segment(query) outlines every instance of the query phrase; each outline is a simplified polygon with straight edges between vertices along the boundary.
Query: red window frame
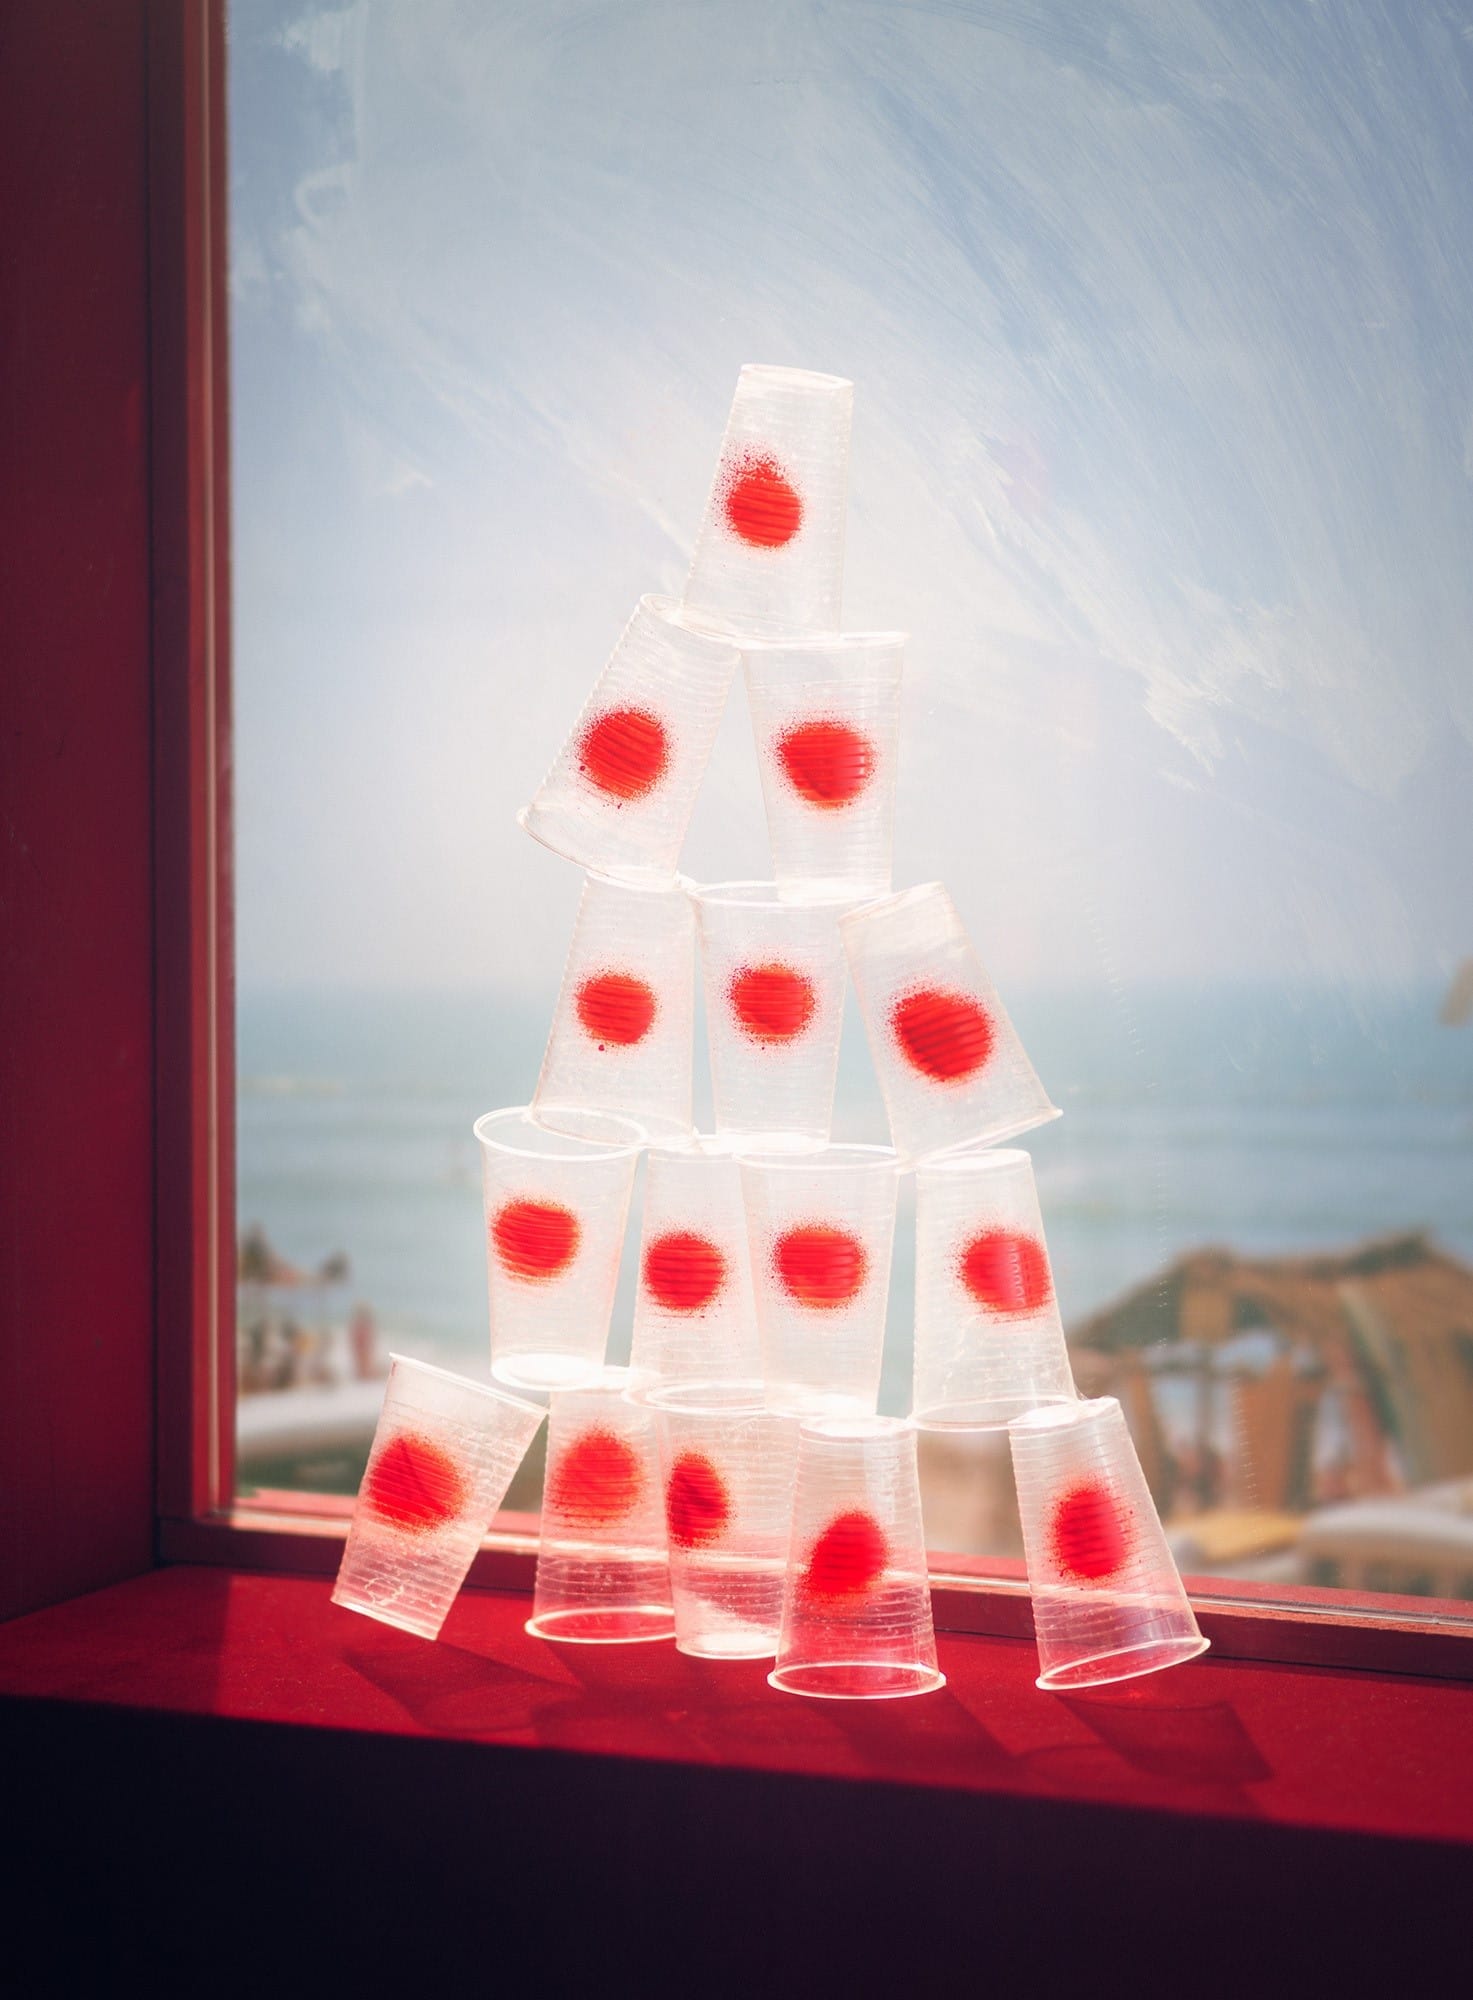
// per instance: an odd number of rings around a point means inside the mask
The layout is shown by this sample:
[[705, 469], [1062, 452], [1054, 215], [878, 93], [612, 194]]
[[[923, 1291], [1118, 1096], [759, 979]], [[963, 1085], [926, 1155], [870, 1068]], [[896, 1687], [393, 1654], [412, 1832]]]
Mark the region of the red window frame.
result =
[[[154, 630], [158, 1453], [159, 1559], [331, 1573], [352, 1502], [284, 1493], [265, 1505], [234, 1502], [234, 1051], [232, 977], [230, 610], [226, 108], [224, 0], [194, 7], [155, 0], [149, 11], [149, 182]], [[1464, 1605], [1388, 1597], [1369, 1607], [1350, 1592], [1277, 1587], [1189, 1578], [1203, 1626], [1219, 1651], [1246, 1657], [1473, 1677], [1473, 1624]], [[1032, 1631], [1023, 1565], [1015, 1561], [939, 1556], [933, 1573], [938, 1627], [1007, 1636]], [[503, 1514], [472, 1569], [471, 1586], [530, 1589], [536, 1521]]]

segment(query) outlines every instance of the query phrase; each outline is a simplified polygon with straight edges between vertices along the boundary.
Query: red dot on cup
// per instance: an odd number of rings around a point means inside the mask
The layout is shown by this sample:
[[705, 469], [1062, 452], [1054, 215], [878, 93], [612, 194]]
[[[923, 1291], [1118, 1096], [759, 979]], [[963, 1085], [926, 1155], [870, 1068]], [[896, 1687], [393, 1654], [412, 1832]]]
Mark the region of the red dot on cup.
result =
[[575, 994], [575, 1009], [580, 1023], [590, 1037], [601, 1045], [626, 1047], [638, 1044], [651, 1029], [657, 1009], [656, 996], [648, 983], [634, 975], [608, 971], [582, 981]]
[[977, 1304], [991, 1313], [1010, 1315], [1036, 1312], [1047, 1304], [1053, 1293], [1047, 1252], [1039, 1240], [1000, 1228], [975, 1235], [964, 1247], [959, 1262], [961, 1279]]
[[732, 1008], [740, 1027], [753, 1039], [772, 1045], [793, 1040], [805, 1030], [816, 1012], [817, 998], [812, 980], [797, 969], [775, 962], [740, 968], [733, 977], [728, 991]]
[[399, 1433], [375, 1456], [367, 1470], [362, 1491], [363, 1504], [377, 1519], [407, 1532], [423, 1532], [438, 1528], [458, 1516], [467, 1504], [466, 1482], [451, 1456], [435, 1443], [414, 1433]]
[[811, 1598], [838, 1604], [864, 1595], [884, 1571], [889, 1553], [886, 1538], [876, 1519], [864, 1509], [854, 1509], [841, 1514], [827, 1525], [811, 1548], [803, 1574], [803, 1589]]
[[730, 1500], [726, 1484], [710, 1459], [700, 1452], [686, 1451], [675, 1460], [666, 1485], [666, 1513], [670, 1540], [676, 1547], [689, 1550], [717, 1540], [725, 1530], [730, 1516]]
[[670, 1231], [654, 1239], [644, 1253], [644, 1276], [647, 1289], [658, 1304], [673, 1312], [697, 1312], [708, 1306], [721, 1290], [726, 1277], [726, 1259], [717, 1245], [704, 1236], [692, 1231]]
[[773, 548], [787, 544], [797, 532], [802, 521], [803, 509], [801, 498], [775, 458], [766, 454], [752, 454], [739, 461], [731, 471], [725, 493], [725, 512], [728, 525], [741, 539], [754, 546]]
[[824, 1224], [804, 1224], [787, 1230], [776, 1239], [771, 1256], [781, 1286], [798, 1302], [809, 1307], [832, 1310], [848, 1305], [860, 1292], [867, 1273], [868, 1261], [864, 1245], [856, 1235], [842, 1228]]
[[823, 810], [835, 810], [851, 804], [865, 788], [874, 772], [876, 759], [873, 744], [862, 733], [839, 721], [819, 720], [792, 727], [777, 739], [776, 755], [787, 780], [805, 801]]
[[560, 1205], [530, 1200], [515, 1200], [502, 1207], [493, 1218], [490, 1227], [492, 1243], [501, 1265], [512, 1275], [522, 1280], [539, 1281], [554, 1278], [567, 1269], [576, 1255], [582, 1233], [575, 1214]]
[[606, 1427], [596, 1426], [579, 1433], [563, 1451], [549, 1471], [546, 1490], [549, 1507], [563, 1521], [585, 1527], [602, 1527], [624, 1518], [633, 1510], [644, 1488], [645, 1476], [638, 1454], [627, 1440]]
[[1054, 1505], [1048, 1526], [1048, 1543], [1058, 1570], [1081, 1581], [1099, 1581], [1114, 1575], [1123, 1567], [1130, 1549], [1129, 1512], [1108, 1488], [1091, 1480], [1071, 1488]]
[[903, 1055], [915, 1069], [928, 1078], [944, 1082], [964, 1081], [984, 1066], [992, 1051], [996, 1034], [989, 1016], [977, 1001], [968, 996], [927, 987], [904, 995], [891, 1009], [891, 1024]]
[[592, 721], [583, 732], [578, 748], [579, 766], [592, 783], [607, 794], [622, 801], [635, 801], [650, 793], [664, 775], [670, 758], [667, 731], [657, 717], [641, 709], [623, 707], [607, 711]]

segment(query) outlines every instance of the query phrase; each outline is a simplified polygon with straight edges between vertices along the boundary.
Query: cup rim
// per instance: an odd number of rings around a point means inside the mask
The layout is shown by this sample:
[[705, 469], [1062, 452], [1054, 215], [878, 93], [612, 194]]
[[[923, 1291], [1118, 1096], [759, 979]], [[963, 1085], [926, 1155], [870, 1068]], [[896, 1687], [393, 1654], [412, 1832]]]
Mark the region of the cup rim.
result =
[[637, 601], [635, 616], [643, 611], [668, 626], [673, 627], [711, 649], [713, 665], [718, 655], [727, 656], [733, 669], [740, 660], [741, 648], [733, 636], [694, 620], [686, 614], [683, 600], [667, 593], [643, 593]]
[[993, 1146], [976, 1148], [972, 1151], [942, 1150], [933, 1155], [922, 1156], [915, 1161], [914, 1168], [918, 1182], [923, 1175], [936, 1175], [1000, 1173], [1015, 1170], [1022, 1164], [1033, 1170], [1032, 1154], [1020, 1147]]
[[[632, 1136], [628, 1142], [592, 1140], [558, 1132], [538, 1123], [529, 1104], [500, 1108], [483, 1114], [472, 1124], [473, 1135], [484, 1148], [508, 1156], [526, 1159], [576, 1161], [613, 1161], [638, 1154], [648, 1143], [644, 1128], [631, 1119], [624, 1119], [613, 1113], [607, 1114], [609, 1123], [624, 1126]], [[494, 1135], [492, 1129], [499, 1121], [514, 1121], [556, 1144], [543, 1147], [512, 1144]]]
[[816, 898], [805, 902], [784, 901], [778, 893], [780, 885], [774, 880], [732, 880], [713, 883], [690, 882], [687, 892], [698, 904], [713, 907], [739, 908], [802, 913], [822, 909], [843, 909], [856, 901], [852, 893], [833, 897]]
[[658, 1414], [690, 1415], [706, 1417], [768, 1415], [779, 1421], [785, 1421], [781, 1413], [769, 1408], [765, 1399], [766, 1383], [758, 1378], [723, 1380], [713, 1379], [684, 1383], [652, 1383], [639, 1395], [642, 1405]]
[[1010, 1434], [1055, 1431], [1100, 1420], [1121, 1409], [1118, 1398], [1109, 1395], [1092, 1398], [1078, 1397], [1070, 1401], [1040, 1405], [1009, 1421], [1007, 1428]]
[[799, 1416], [800, 1433], [803, 1438], [830, 1444], [851, 1444], [898, 1438], [906, 1434], [914, 1434], [916, 1427], [912, 1418], [874, 1414], [862, 1416]]
[[[898, 1177], [904, 1165], [894, 1147], [872, 1142], [837, 1142], [807, 1153], [770, 1151], [758, 1148], [748, 1151], [738, 1150], [735, 1155], [740, 1165], [751, 1165], [765, 1170], [790, 1171], [817, 1168], [830, 1168], [837, 1172], [857, 1173], [888, 1170]], [[833, 1158], [837, 1154], [846, 1155], [842, 1160]]]
[[936, 879], [885, 896], [867, 898], [839, 920], [845, 926], [854, 925], [886, 915], [895, 914], [905, 908], [938, 895], [955, 908], [942, 880]]
[[857, 631], [840, 631], [785, 637], [755, 634], [741, 637], [738, 649], [743, 655], [780, 652], [819, 653], [891, 649], [908, 645], [912, 635], [908, 630], [865, 629]]
[[456, 1387], [478, 1394], [527, 1412], [536, 1412], [539, 1418], [547, 1414], [542, 1405], [516, 1395], [494, 1383], [484, 1383], [460, 1375], [452, 1371], [391, 1349], [389, 1355], [391, 1367], [403, 1366], [413, 1371], [453, 1383]]

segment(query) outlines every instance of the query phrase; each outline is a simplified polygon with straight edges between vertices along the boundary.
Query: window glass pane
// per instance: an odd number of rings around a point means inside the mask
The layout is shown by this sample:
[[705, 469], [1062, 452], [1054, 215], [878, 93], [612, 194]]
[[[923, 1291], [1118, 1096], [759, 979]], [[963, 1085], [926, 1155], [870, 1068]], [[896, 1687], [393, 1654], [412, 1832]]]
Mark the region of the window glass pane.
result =
[[[895, 880], [945, 880], [1064, 1119], [1028, 1137], [1078, 1381], [1121, 1399], [1184, 1568], [1313, 1590], [1467, 1599], [1473, 1573], [1473, 879], [1466, 864], [1473, 733], [1473, 477], [1470, 45], [1433, 10], [1330, 30], [1311, 9], [1260, 35], [1256, 17], [1032, 4], [1007, 20], [860, 4], [705, 7], [698, 32], [668, 7], [235, 4], [229, 9], [242, 1490], [354, 1490], [390, 1347], [481, 1373], [487, 1332], [474, 1116], [531, 1095], [581, 883], [514, 825], [640, 592], [680, 589], [736, 370], [751, 359], [836, 371], [857, 383], [845, 622], [910, 629]], [[987, 1556], [1018, 1553], [1005, 1443], [950, 1435], [922, 1440], [932, 1546]], [[762, 876], [768, 850], [741, 692], [728, 711], [682, 864], [697, 879]], [[914, 1255], [909, 1183], [897, 1239], [883, 1406], [908, 1409]], [[882, 1138], [884, 1115], [856, 1019], [846, 1021], [836, 1136]], [[638, 1196], [610, 1353], [628, 1352]], [[512, 1504], [535, 1504], [534, 1462]]]

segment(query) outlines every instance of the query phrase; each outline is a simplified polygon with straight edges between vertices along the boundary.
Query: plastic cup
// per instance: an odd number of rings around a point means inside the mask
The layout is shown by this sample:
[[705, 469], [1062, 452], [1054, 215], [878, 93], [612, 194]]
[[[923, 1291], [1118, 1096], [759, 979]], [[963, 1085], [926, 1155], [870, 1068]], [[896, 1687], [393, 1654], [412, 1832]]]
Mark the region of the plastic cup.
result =
[[1041, 1669], [1036, 1685], [1047, 1690], [1069, 1690], [1130, 1679], [1184, 1662], [1205, 1651], [1209, 1642], [1200, 1633], [1117, 1400], [1107, 1397], [1037, 1409], [1014, 1421], [1009, 1431]]
[[806, 1415], [859, 1416], [874, 1413], [879, 1391], [899, 1174], [897, 1156], [888, 1147], [836, 1145], [805, 1155], [742, 1154], [741, 1172], [768, 1399], [774, 1409]]
[[849, 912], [841, 922], [843, 940], [897, 1150], [909, 1161], [989, 1146], [1061, 1115], [1049, 1100], [942, 884], [931, 883]]
[[657, 1402], [670, 1390], [685, 1392], [703, 1385], [761, 1378], [762, 1362], [740, 1177], [735, 1159], [717, 1150], [714, 1141], [697, 1141], [687, 1149], [651, 1149], [646, 1177], [639, 1276], [634, 1313], [631, 1361], [633, 1392]]
[[907, 1420], [875, 1417], [806, 1421], [800, 1429], [792, 1525], [778, 1656], [769, 1684], [788, 1693], [835, 1698], [889, 1698], [927, 1693], [946, 1684], [938, 1668], [922, 1525], [915, 1431]]
[[673, 886], [679, 854], [739, 657], [728, 641], [692, 629], [672, 600], [646, 595], [638, 605], [542, 786], [517, 818], [525, 830], [554, 851], [600, 873], [653, 886]]
[[654, 1426], [650, 1412], [628, 1397], [629, 1370], [610, 1367], [591, 1386], [554, 1392], [550, 1399], [548, 1451], [532, 1617], [524, 1629], [540, 1638], [577, 1643], [619, 1644], [668, 1639], [674, 1635], [663, 1499]]
[[810, 1149], [827, 1143], [830, 1133], [843, 1009], [844, 957], [839, 928], [840, 903], [801, 905], [781, 901], [773, 883], [735, 882], [694, 889], [706, 1001], [707, 1029], [717, 1132], [725, 1142]]
[[726, 632], [780, 636], [837, 631], [841, 622], [842, 579], [853, 384], [846, 379], [787, 368], [751, 365], [741, 368], [685, 592], [684, 605], [692, 617]]
[[901, 682], [906, 634], [885, 632], [743, 646], [745, 676], [762, 783], [778, 895], [791, 900], [882, 895], [890, 889]]
[[398, 1355], [393, 1354], [383, 1404], [332, 1595], [332, 1602], [430, 1640], [436, 1639], [477, 1550], [544, 1416], [543, 1409], [492, 1387]]
[[678, 1651], [715, 1660], [774, 1657], [778, 1644], [791, 1515], [798, 1425], [765, 1408], [760, 1380], [674, 1393], [656, 1409]]
[[623, 1143], [597, 1142], [550, 1131], [534, 1121], [526, 1107], [487, 1113], [473, 1127], [482, 1150], [492, 1376], [515, 1387], [547, 1390], [596, 1379], [603, 1365], [635, 1165], [645, 1138], [632, 1124]]
[[916, 1266], [913, 1415], [921, 1429], [999, 1429], [1033, 1408], [1077, 1398], [1044, 1235], [1031, 1158], [1022, 1150], [995, 1150], [921, 1165], [916, 1174]]
[[640, 890], [593, 874], [587, 875], [554, 1018], [531, 1110], [540, 1125], [585, 1138], [621, 1138], [631, 1121], [653, 1139], [678, 1140], [692, 1137], [692, 1057], [694, 1026], [694, 920], [689, 898], [682, 890]]

